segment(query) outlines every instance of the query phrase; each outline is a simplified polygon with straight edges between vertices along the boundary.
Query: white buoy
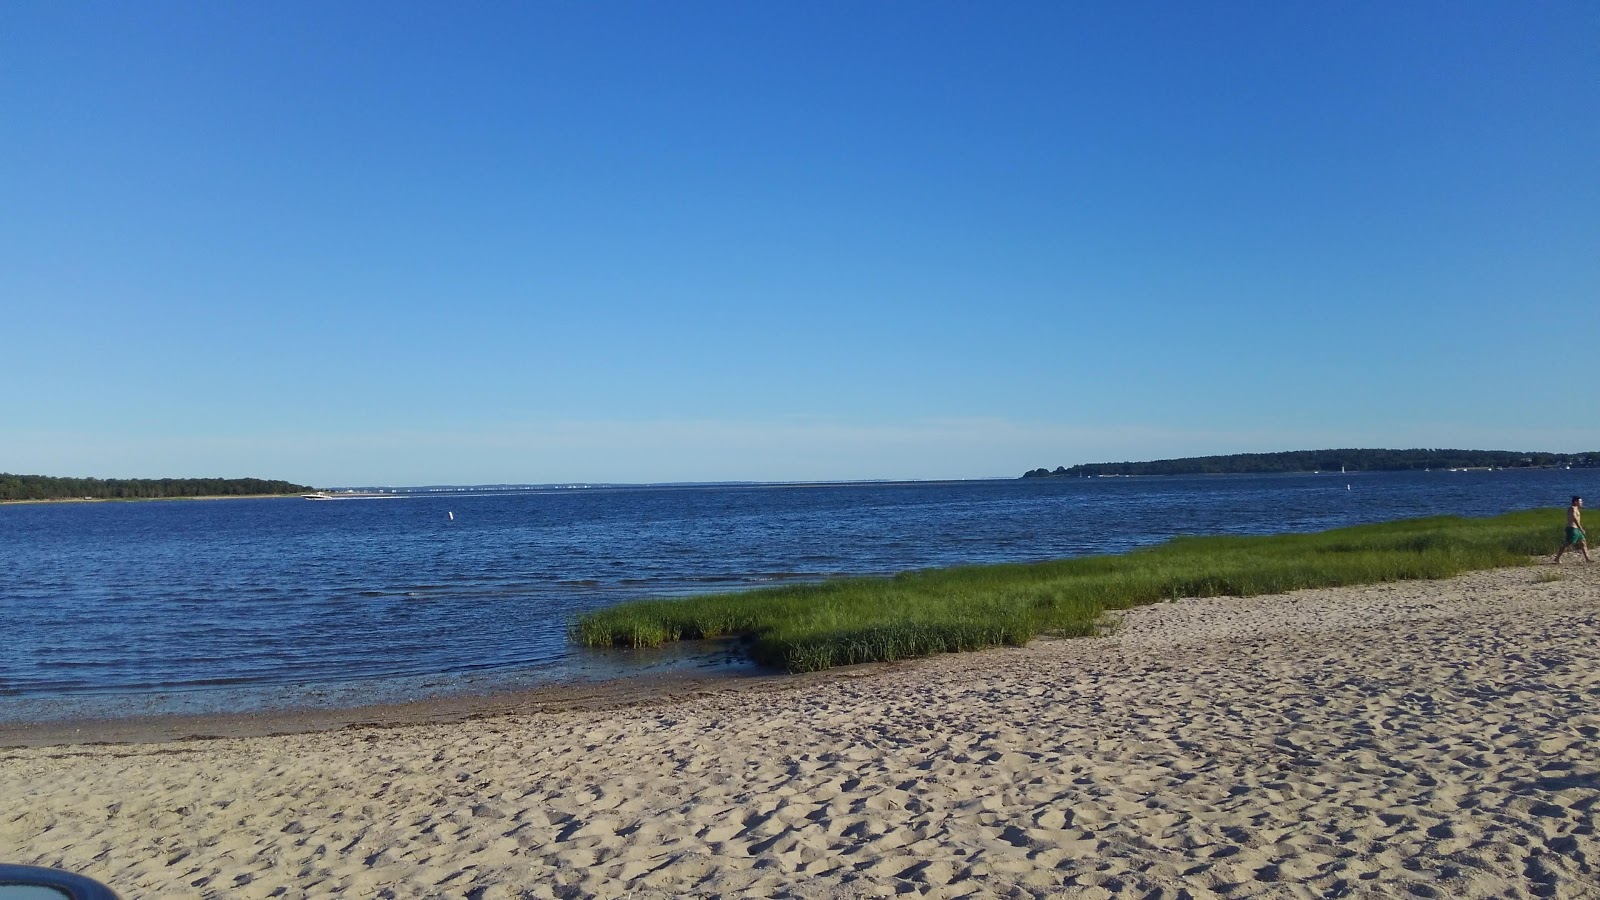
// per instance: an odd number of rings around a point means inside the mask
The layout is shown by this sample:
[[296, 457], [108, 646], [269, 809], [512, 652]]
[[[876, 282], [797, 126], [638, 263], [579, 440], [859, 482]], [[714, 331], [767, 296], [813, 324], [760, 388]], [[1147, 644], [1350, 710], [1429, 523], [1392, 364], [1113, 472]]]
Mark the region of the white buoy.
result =
[[1348, 483], [1347, 486], [1347, 492], [1351, 490], [1351, 487]]
[[451, 521], [455, 520], [454, 519], [453, 511], [449, 512], [447, 512], [448, 519]]

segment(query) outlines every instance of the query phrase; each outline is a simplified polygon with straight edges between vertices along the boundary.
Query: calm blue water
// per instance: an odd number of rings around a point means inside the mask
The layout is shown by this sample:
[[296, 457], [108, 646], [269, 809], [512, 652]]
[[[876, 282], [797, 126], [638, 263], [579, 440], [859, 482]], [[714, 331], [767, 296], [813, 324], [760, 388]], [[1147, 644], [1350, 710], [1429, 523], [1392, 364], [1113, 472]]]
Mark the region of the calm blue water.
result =
[[[726, 654], [592, 652], [568, 647], [563, 628], [573, 614], [623, 600], [967, 563], [1034, 560], [1126, 550], [1177, 534], [1298, 531], [1431, 514], [1490, 515], [1517, 508], [1564, 506], [1572, 493], [1600, 496], [1600, 469], [1286, 476], [1038, 480], [860, 485], [618, 488], [411, 496], [392, 500], [321, 502], [287, 499], [0, 506], [0, 635], [0, 721], [77, 716], [345, 705], [530, 685], [557, 679], [609, 677], [646, 668], [736, 666]], [[1552, 512], [1552, 552], [1562, 519]]]

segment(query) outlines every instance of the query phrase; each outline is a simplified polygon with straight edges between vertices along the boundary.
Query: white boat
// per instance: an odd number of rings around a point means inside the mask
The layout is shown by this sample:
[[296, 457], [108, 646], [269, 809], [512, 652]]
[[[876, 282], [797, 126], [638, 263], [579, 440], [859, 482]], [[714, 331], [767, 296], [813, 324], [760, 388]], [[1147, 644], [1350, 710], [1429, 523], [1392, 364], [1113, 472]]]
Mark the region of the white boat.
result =
[[301, 498], [308, 500], [332, 500], [336, 498], [324, 492], [318, 491], [311, 493], [303, 494]]

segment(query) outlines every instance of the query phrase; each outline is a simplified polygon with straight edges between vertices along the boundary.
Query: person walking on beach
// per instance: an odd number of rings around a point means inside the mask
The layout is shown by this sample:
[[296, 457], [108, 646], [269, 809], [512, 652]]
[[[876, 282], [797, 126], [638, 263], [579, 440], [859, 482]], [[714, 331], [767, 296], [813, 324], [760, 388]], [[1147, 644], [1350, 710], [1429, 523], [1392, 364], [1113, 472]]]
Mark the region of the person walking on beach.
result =
[[1568, 549], [1575, 546], [1579, 548], [1586, 562], [1592, 562], [1587, 549], [1586, 537], [1581, 525], [1582, 497], [1573, 496], [1567, 514], [1565, 539], [1563, 544], [1556, 554], [1554, 562], [1559, 565], [1562, 556]]

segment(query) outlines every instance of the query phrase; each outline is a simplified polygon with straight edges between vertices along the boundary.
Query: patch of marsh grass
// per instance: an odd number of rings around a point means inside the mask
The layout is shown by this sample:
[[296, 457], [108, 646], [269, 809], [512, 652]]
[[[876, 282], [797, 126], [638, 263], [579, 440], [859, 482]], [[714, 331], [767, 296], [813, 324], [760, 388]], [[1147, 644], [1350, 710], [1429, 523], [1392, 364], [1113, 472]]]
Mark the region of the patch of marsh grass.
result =
[[1032, 563], [958, 567], [902, 573], [888, 578], [852, 578], [735, 593], [629, 602], [578, 617], [570, 626], [571, 639], [585, 646], [654, 647], [669, 641], [736, 636], [744, 639], [754, 661], [795, 672], [1024, 643], [1038, 635], [1082, 636], [1093, 635], [1106, 612], [1183, 597], [1253, 596], [1301, 589], [1448, 577], [1478, 569], [1522, 565], [1553, 547], [1552, 513], [1532, 510], [1483, 519], [1437, 517], [1341, 528], [1319, 533], [1254, 536], [1178, 537], [1160, 545], [1123, 554]]

